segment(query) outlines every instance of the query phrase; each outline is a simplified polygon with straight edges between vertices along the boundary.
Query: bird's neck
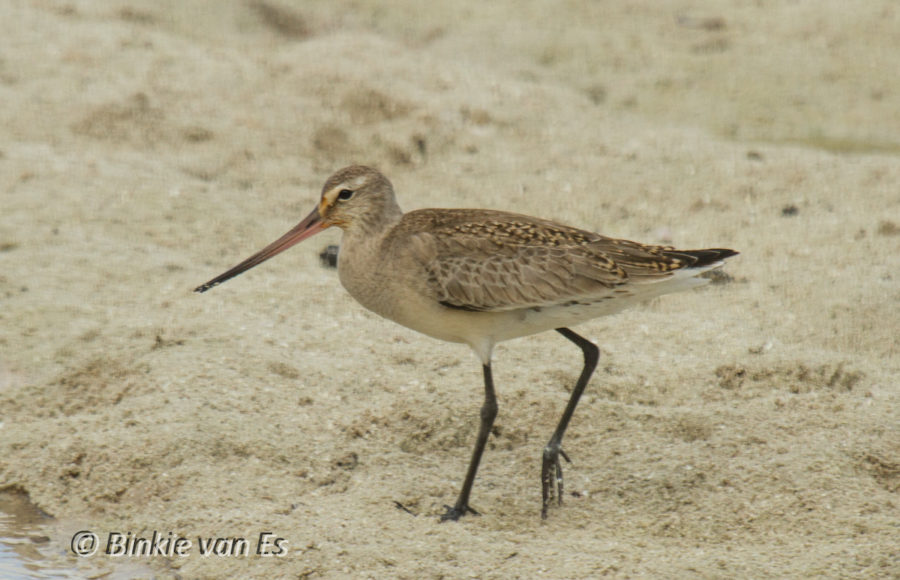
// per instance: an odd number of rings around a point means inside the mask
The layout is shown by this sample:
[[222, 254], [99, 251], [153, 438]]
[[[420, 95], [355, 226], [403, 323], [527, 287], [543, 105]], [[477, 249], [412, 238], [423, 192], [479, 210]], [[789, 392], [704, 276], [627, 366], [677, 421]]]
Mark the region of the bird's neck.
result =
[[366, 214], [355, 219], [350, 227], [346, 228], [344, 232], [345, 241], [351, 239], [356, 240], [360, 240], [364, 239], [368, 240], [379, 239], [389, 231], [401, 220], [403, 213], [396, 201], [392, 199], [386, 201], [379, 211], [373, 211]]

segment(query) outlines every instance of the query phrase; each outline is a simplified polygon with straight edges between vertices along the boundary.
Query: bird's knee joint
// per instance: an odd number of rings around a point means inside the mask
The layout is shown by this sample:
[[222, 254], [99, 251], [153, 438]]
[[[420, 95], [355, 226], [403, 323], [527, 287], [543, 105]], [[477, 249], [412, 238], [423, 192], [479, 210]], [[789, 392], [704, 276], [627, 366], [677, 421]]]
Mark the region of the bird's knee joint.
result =
[[493, 421], [496, 416], [498, 411], [498, 407], [496, 402], [485, 402], [481, 409], [480, 414], [482, 421], [486, 421], [488, 422]]

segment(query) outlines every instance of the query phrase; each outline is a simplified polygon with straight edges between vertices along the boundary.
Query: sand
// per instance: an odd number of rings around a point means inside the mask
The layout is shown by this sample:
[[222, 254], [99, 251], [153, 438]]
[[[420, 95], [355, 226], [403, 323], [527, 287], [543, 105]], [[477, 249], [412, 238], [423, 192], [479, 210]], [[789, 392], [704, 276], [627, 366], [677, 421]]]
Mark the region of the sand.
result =
[[[284, 578], [900, 577], [900, 74], [900, 9], [892, 2], [513, 2], [378, 2], [13, 0], [0, 5], [0, 486], [23, 491], [57, 521], [60, 553], [75, 530], [184, 536], [195, 543], [189, 555], [138, 559], [164, 578]], [[580, 352], [554, 332], [501, 344], [493, 361], [500, 411], [471, 502], [482, 515], [440, 525], [436, 518], [456, 497], [473, 444], [482, 389], [479, 362], [465, 347], [437, 342], [367, 313], [348, 296], [317, 254], [341, 237], [332, 230], [203, 296], [190, 291], [288, 230], [310, 210], [327, 175], [351, 162], [376, 165], [393, 180], [402, 206], [507, 208], [626, 238], [685, 247], [730, 247], [742, 252], [726, 269], [731, 279], [577, 327], [601, 347], [601, 362], [567, 434], [566, 499], [540, 521], [539, 458], [580, 369]], [[285, 556], [199, 556], [198, 537], [258, 538], [265, 531], [285, 540]], [[99, 554], [81, 563], [109, 571], [125, 559]]]

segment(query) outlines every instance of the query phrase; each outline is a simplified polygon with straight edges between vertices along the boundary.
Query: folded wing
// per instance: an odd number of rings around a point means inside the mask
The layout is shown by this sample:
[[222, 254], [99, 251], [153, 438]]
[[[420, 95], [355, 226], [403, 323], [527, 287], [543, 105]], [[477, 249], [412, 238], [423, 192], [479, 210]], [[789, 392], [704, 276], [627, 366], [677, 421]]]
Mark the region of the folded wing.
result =
[[[626, 284], [649, 284], [666, 280], [682, 270], [697, 269], [696, 273], [717, 265], [724, 258], [735, 253], [730, 250], [677, 251], [670, 247], [649, 245], [609, 238], [544, 220], [502, 212], [472, 212], [465, 210], [442, 210], [439, 215], [432, 212], [413, 212], [406, 216], [413, 231], [407, 240], [420, 267], [424, 270], [427, 291], [434, 299], [448, 307], [476, 311], [500, 311], [578, 303], [592, 303], [616, 294], [617, 289]], [[417, 224], [416, 221], [440, 219], [441, 223]]]

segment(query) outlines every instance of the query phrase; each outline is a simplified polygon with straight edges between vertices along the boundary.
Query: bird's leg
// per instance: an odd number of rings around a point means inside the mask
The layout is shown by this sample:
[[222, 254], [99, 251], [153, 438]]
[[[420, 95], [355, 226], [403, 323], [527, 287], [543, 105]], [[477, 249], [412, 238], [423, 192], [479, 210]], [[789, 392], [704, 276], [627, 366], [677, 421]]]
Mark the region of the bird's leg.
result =
[[476, 444], [473, 453], [461, 491], [455, 505], [451, 507], [447, 506], [447, 512], [441, 516], [441, 521], [456, 520], [467, 513], [479, 514], [468, 505], [469, 496], [485, 446], [498, 410], [494, 389], [490, 363], [483, 366], [485, 392], [485, 399], [480, 412], [481, 422]]
[[596, 345], [569, 329], [563, 327], [555, 329], [561, 334], [581, 348], [584, 355], [584, 366], [581, 374], [571, 394], [570, 399], [555, 431], [544, 449], [541, 475], [542, 487], [542, 518], [546, 518], [549, 504], [555, 494], [559, 504], [563, 502], [563, 475], [559, 457], [561, 456], [569, 463], [569, 458], [562, 449], [561, 442], [567, 427], [581, 396], [597, 365], [599, 357], [599, 350]]

